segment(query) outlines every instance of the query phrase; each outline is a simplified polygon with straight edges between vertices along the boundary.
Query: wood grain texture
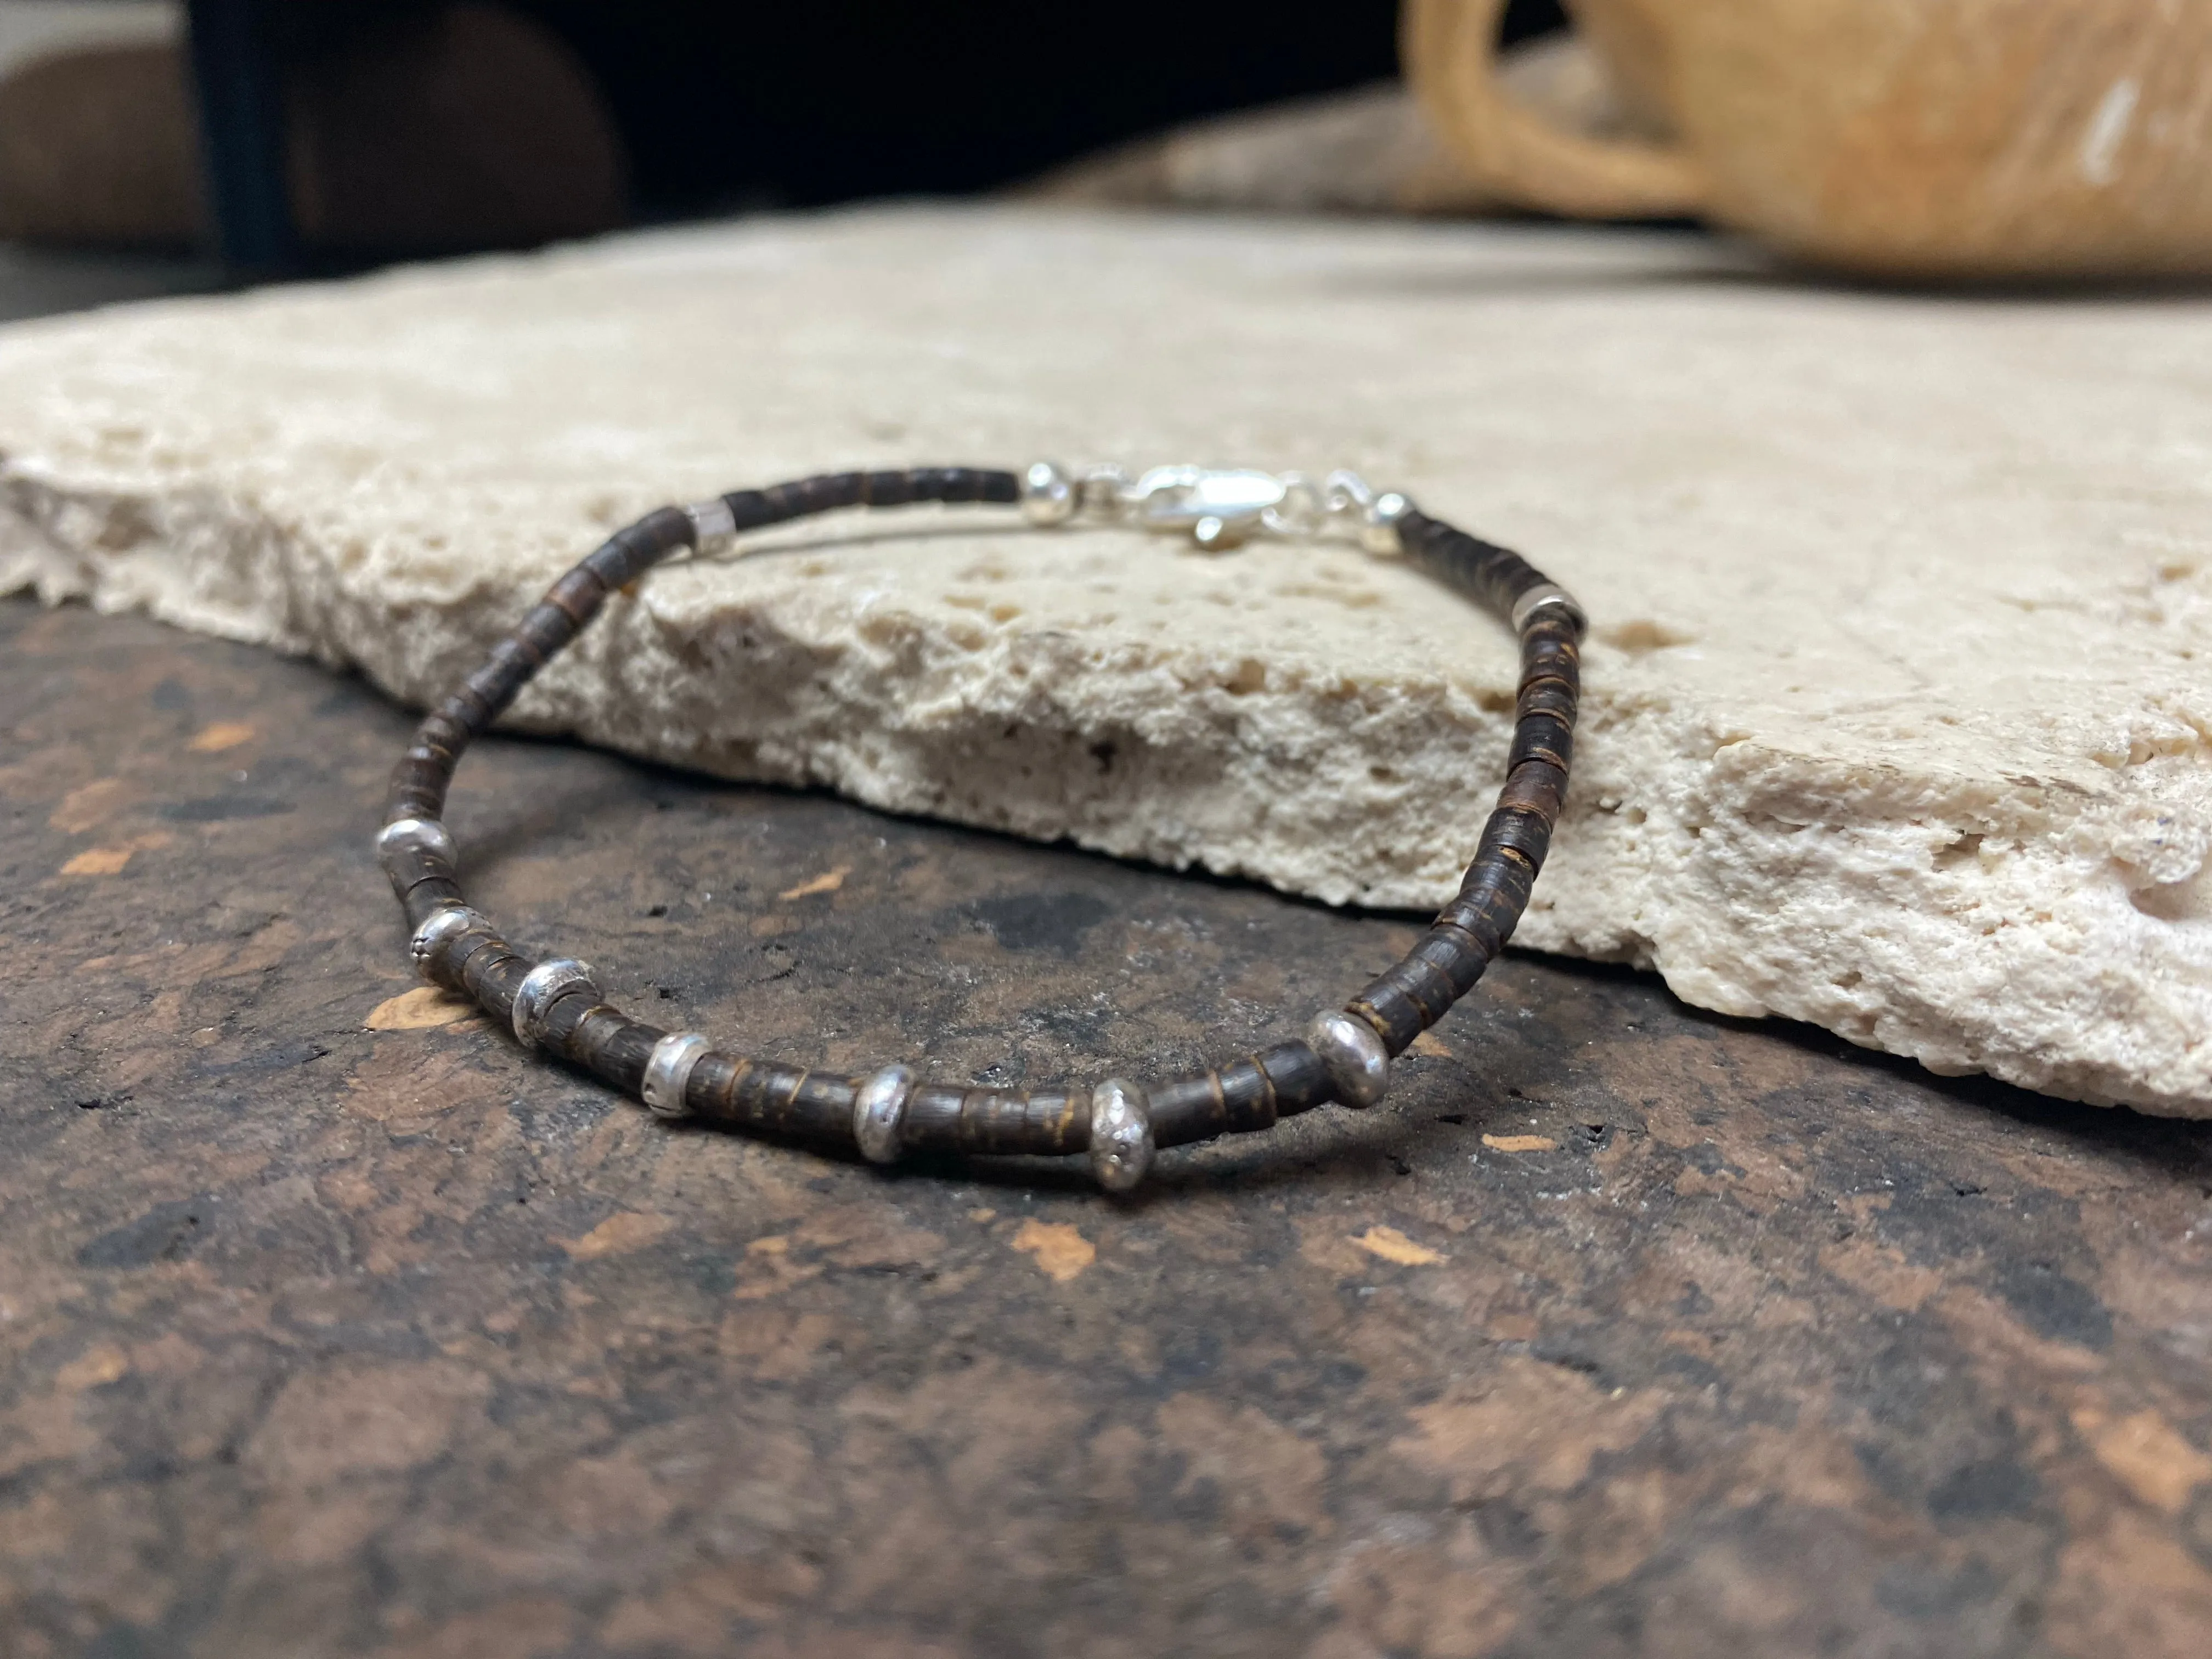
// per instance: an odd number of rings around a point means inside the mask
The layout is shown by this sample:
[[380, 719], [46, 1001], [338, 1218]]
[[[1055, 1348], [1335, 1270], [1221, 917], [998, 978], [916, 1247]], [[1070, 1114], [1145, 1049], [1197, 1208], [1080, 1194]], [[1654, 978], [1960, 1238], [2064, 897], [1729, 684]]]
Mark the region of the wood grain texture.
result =
[[[0, 1650], [11, 1655], [773, 1656], [2196, 1655], [2212, 1610], [2212, 1127], [2070, 1107], [1984, 1083], [1948, 1085], [1812, 1033], [1693, 1014], [1638, 976], [1509, 958], [1414, 1051], [1388, 1109], [1309, 1113], [1271, 1139], [1169, 1154], [1139, 1202], [1104, 1201], [1076, 1168], [939, 1156], [899, 1173], [653, 1120], [474, 1019], [416, 1020], [398, 923], [362, 830], [407, 719], [349, 680], [141, 622], [7, 604], [0, 619]], [[470, 878], [520, 945], [582, 956], [630, 1006], [797, 1063], [841, 1071], [924, 1054], [936, 1079], [1021, 1088], [1255, 1047], [1295, 1008], [1405, 949], [1416, 927], [769, 790], [732, 788], [563, 747], [492, 740], [474, 755], [451, 808]]]
[[1968, 279], [2203, 274], [2212, 270], [2212, 106], [2201, 90], [2212, 19], [2206, 0], [1574, 0], [1571, 8], [1621, 102], [1677, 143], [1606, 142], [1525, 107], [1496, 73], [1500, 0], [1411, 0], [1401, 35], [1408, 76], [1436, 129], [1476, 187], [1503, 201], [1580, 217], [1638, 217], [1695, 213], [1746, 233], [1794, 259], [1888, 278]]

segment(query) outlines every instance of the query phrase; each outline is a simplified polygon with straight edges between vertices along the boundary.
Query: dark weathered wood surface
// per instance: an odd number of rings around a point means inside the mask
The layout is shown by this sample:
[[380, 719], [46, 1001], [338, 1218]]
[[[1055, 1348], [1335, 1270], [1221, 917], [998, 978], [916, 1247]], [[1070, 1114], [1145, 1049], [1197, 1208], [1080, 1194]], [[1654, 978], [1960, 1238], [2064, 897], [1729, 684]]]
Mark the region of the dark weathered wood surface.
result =
[[[11, 1656], [780, 1656], [2196, 1655], [2212, 1644], [2212, 1128], [2075, 1108], [1685, 1011], [1645, 978], [1510, 959], [1442, 1028], [1381, 1113], [1319, 1112], [1276, 1136], [1178, 1155], [1140, 1202], [1110, 1204], [1060, 1168], [938, 1164], [896, 1174], [655, 1122], [414, 988], [368, 833], [406, 720], [352, 682], [143, 623], [0, 605], [0, 1651]], [[866, 812], [826, 799], [720, 787], [560, 746], [494, 743], [465, 765], [453, 817], [477, 893], [520, 940], [582, 954], [621, 997], [765, 1050], [848, 1066], [902, 1054], [992, 1081], [1154, 1068], [1248, 1045], [1391, 957], [1410, 925]]]

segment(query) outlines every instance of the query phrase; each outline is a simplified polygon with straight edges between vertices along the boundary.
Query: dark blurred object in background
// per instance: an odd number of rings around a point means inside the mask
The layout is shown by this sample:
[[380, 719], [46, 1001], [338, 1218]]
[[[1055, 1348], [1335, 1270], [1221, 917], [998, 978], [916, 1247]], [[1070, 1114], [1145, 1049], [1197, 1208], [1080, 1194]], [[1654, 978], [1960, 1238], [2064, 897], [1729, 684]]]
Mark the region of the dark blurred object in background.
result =
[[[969, 192], [1023, 179], [1086, 153], [1182, 120], [1374, 82], [1396, 74], [1396, 0], [1128, 0], [1111, 12], [1001, 0], [927, 7], [891, 0], [823, 0], [801, 7], [673, 0], [521, 0], [511, 6], [435, 0], [189, 0], [190, 54], [174, 42], [95, 45], [33, 59], [0, 80], [0, 236], [63, 243], [167, 246], [213, 240], [234, 266], [255, 271], [538, 242], [597, 232], [625, 222], [898, 194]], [[1559, 26], [1556, 0], [1516, 0], [1505, 23], [1509, 40]]]
[[[339, 260], [537, 243], [611, 229], [629, 217], [624, 155], [611, 114], [583, 61], [556, 33], [508, 9], [480, 3], [292, 3], [273, 7], [222, 0], [197, 10], [191, 58], [176, 39], [102, 43], [34, 54], [0, 82], [0, 237], [60, 245], [178, 248], [219, 238], [239, 265], [281, 270], [307, 251]], [[208, 117], [204, 135], [196, 131], [195, 106]], [[204, 71], [196, 88], [187, 62]]]
[[187, 82], [173, 44], [98, 44], [35, 57], [0, 80], [0, 237], [60, 245], [177, 247], [191, 245], [200, 234], [199, 177]]
[[[522, 9], [562, 32], [598, 72], [630, 149], [640, 213], [658, 218], [733, 205], [811, 205], [885, 194], [968, 192], [1006, 185], [1130, 137], [1200, 117], [1396, 77], [1397, 0], [1128, 0], [1110, 7], [987, 0], [919, 5], [912, 0], [815, 0], [805, 6], [732, 3], [730, 0], [523, 0]], [[1504, 27], [1508, 42], [1565, 25], [1558, 0], [1514, 0]]]
[[[604, 231], [628, 218], [626, 161], [613, 118], [584, 62], [556, 35], [505, 7], [471, 4], [322, 8], [286, 5], [294, 36], [282, 73], [291, 199], [299, 237], [313, 248], [356, 253], [528, 244]], [[303, 27], [324, 10], [323, 27]]]
[[[1451, 216], [1519, 214], [1525, 210], [1471, 173], [1450, 151], [1425, 110], [1402, 81], [1378, 81], [1352, 89], [1283, 100], [1254, 110], [1204, 117], [1087, 155], [1033, 181], [1024, 191], [1033, 199], [1073, 204], [1170, 207], [1224, 211]], [[1606, 65], [1582, 37], [1562, 30], [1521, 42], [1498, 59], [1498, 80], [1513, 103], [1559, 130], [1596, 141], [1663, 143], [1673, 136], [1627, 106]]]

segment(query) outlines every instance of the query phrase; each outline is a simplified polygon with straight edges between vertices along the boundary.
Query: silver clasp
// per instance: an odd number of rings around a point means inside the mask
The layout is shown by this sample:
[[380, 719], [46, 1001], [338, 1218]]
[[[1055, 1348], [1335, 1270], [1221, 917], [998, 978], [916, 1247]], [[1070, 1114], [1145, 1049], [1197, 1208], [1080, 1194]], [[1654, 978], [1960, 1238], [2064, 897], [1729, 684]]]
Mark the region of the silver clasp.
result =
[[1119, 468], [1101, 465], [1074, 475], [1048, 463], [1040, 463], [1026, 475], [1024, 501], [1034, 523], [1057, 524], [1077, 519], [1095, 522], [1121, 523], [1164, 533], [1188, 533], [1201, 548], [1224, 550], [1261, 533], [1284, 539], [1312, 540], [1334, 536], [1356, 540], [1378, 554], [1397, 551], [1396, 523], [1412, 506], [1401, 493], [1376, 493], [1355, 473], [1340, 469], [1318, 480], [1297, 472], [1274, 474], [1254, 469], [1209, 469], [1188, 465], [1156, 465], [1132, 482]]
[[1208, 470], [1186, 465], [1153, 467], [1140, 477], [1133, 489], [1132, 519], [1144, 528], [1169, 533], [1188, 532], [1201, 548], [1234, 547], [1261, 528], [1273, 528], [1268, 517], [1281, 507], [1289, 495], [1285, 479], [1257, 470]]

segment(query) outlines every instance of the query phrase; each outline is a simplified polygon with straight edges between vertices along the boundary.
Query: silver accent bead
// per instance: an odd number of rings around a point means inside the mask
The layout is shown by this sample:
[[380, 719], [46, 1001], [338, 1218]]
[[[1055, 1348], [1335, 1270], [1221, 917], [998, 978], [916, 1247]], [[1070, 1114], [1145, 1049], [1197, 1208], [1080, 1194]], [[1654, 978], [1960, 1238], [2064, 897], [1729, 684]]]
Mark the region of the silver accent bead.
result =
[[699, 1060], [710, 1051], [708, 1039], [697, 1032], [674, 1032], [661, 1037], [650, 1054], [640, 1091], [643, 1103], [657, 1115], [675, 1120], [690, 1115], [685, 1098], [689, 1079]]
[[1152, 1164], [1155, 1151], [1148, 1094], [1142, 1087], [1124, 1079], [1109, 1079], [1097, 1085], [1091, 1091], [1089, 1157], [1093, 1176], [1105, 1191], [1119, 1194], [1133, 1190], [1142, 1182]]
[[1410, 498], [1401, 492], [1389, 491], [1377, 495], [1366, 507], [1361, 517], [1360, 542], [1366, 551], [1380, 556], [1402, 552], [1400, 533], [1401, 520], [1415, 508]]
[[1076, 511], [1085, 517], [1104, 522], [1118, 522], [1130, 514], [1134, 487], [1127, 473], [1117, 465], [1107, 464], [1091, 466], [1083, 473], [1076, 488]]
[[1032, 526], [1050, 527], [1063, 525], [1073, 517], [1077, 504], [1077, 483], [1071, 475], [1062, 467], [1050, 461], [1037, 461], [1027, 468], [1021, 482], [1020, 505], [1024, 518]]
[[1348, 1108], [1367, 1109], [1382, 1100], [1389, 1083], [1389, 1058], [1378, 1035], [1365, 1021], [1341, 1012], [1329, 1011], [1316, 1016], [1307, 1031], [1306, 1041], [1321, 1060], [1328, 1075], [1335, 1098]]
[[735, 518], [728, 502], [720, 496], [704, 501], [686, 505], [681, 509], [692, 522], [695, 550], [702, 553], [715, 552], [734, 538], [736, 532]]
[[883, 1067], [863, 1079], [856, 1091], [853, 1110], [855, 1137], [863, 1155], [872, 1163], [889, 1165], [901, 1155], [904, 1115], [916, 1081], [915, 1073], [903, 1065], [894, 1064]]
[[442, 823], [435, 819], [409, 817], [388, 823], [377, 833], [375, 846], [379, 860], [388, 876], [395, 874], [395, 866], [401, 854], [414, 851], [424, 852], [445, 863], [450, 868], [458, 868], [458, 850], [454, 841]]
[[1224, 550], [1238, 545], [1243, 539], [1231, 522], [1217, 515], [1207, 515], [1196, 520], [1191, 529], [1192, 539], [1200, 548], [1206, 550]]
[[1579, 635], [1587, 629], [1587, 617], [1579, 604], [1564, 589], [1554, 584], [1543, 583], [1525, 592], [1514, 604], [1510, 618], [1511, 627], [1517, 635], [1539, 610], [1556, 606], [1565, 611]]
[[592, 969], [576, 959], [555, 959], [540, 963], [528, 972], [517, 989], [513, 1007], [513, 1027], [517, 1038], [526, 1048], [535, 1048], [544, 1034], [543, 1021], [552, 1003], [562, 994], [580, 988], [597, 1000], [599, 994]]
[[446, 984], [435, 970], [441, 949], [456, 936], [474, 927], [490, 928], [489, 920], [481, 913], [465, 904], [451, 903], [434, 910], [416, 930], [410, 940], [410, 955], [422, 976], [435, 984]]

